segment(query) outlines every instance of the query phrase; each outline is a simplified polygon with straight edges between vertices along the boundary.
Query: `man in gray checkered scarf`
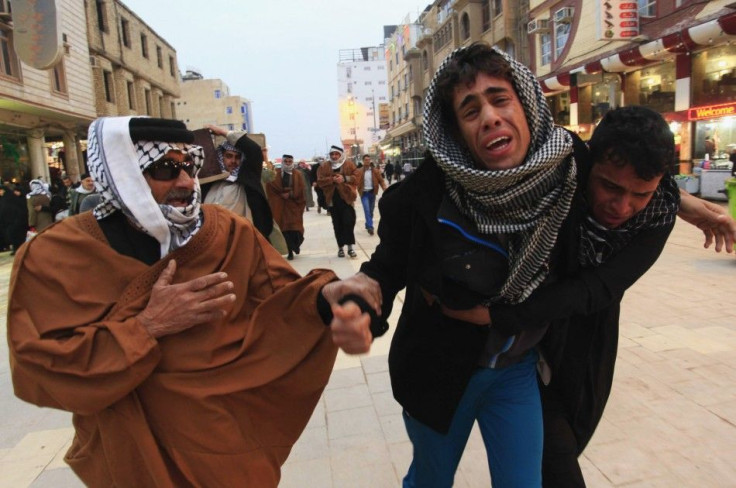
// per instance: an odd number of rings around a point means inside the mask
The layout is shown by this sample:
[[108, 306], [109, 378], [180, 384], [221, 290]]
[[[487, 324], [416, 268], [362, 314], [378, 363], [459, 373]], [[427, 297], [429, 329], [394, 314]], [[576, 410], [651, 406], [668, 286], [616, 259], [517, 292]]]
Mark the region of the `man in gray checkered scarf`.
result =
[[[477, 43], [467, 48], [458, 49], [445, 59], [428, 90], [424, 113], [424, 136], [430, 152], [445, 175], [447, 190], [451, 199], [465, 217], [469, 218], [482, 235], [507, 235], [510, 269], [509, 275], [500, 293], [506, 302], [518, 303], [522, 301], [546, 278], [550, 253], [556, 241], [558, 230], [568, 213], [576, 185], [576, 168], [572, 154], [572, 138], [564, 129], [554, 125], [548, 105], [540, 86], [530, 70], [494, 47], [494, 52], [506, 61], [510, 69], [493, 65], [473, 67], [476, 59], [494, 59], [477, 54], [490, 49], [483, 44]], [[501, 80], [509, 82], [511, 90], [503, 90]], [[480, 79], [494, 81], [481, 87]], [[518, 135], [515, 127], [522, 127]]]

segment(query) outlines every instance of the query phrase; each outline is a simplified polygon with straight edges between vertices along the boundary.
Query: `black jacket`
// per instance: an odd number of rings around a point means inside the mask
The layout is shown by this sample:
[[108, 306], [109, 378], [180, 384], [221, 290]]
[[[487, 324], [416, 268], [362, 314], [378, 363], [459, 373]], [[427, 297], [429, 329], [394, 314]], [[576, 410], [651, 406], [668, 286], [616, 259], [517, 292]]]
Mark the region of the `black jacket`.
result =
[[[382, 317], [388, 317], [396, 294], [406, 286], [404, 304], [392, 342], [389, 357], [390, 374], [394, 396], [409, 414], [439, 432], [447, 432], [458, 403], [488, 344], [500, 351], [509, 334], [446, 317], [440, 312], [439, 301], [455, 308], [470, 307], [497, 293], [508, 273], [507, 257], [494, 248], [496, 241], [480, 246], [437, 219], [445, 209], [443, 173], [429, 156], [415, 172], [404, 181], [389, 188], [379, 202], [381, 220], [378, 230], [380, 242], [370, 260], [362, 265], [361, 271], [377, 280], [381, 286], [383, 297]], [[467, 274], [467, 265], [473, 271]], [[476, 280], [480, 275], [486, 280]]]
[[559, 234], [553, 284], [539, 288], [520, 305], [498, 305], [490, 308], [492, 324], [502, 326], [510, 333], [544, 322], [551, 322], [541, 345], [541, 350], [550, 366], [552, 375], [549, 385], [541, 385], [543, 407], [547, 416], [547, 398], [562, 402], [564, 413], [575, 434], [578, 455], [584, 450], [601, 418], [611, 390], [618, 343], [620, 302], [625, 291], [632, 285], [655, 263], [662, 251], [674, 224], [640, 232], [621, 250], [600, 266], [582, 269], [578, 259], [580, 240], [579, 226], [588, 213], [584, 196], [591, 163], [580, 156], [587, 153], [579, 140], [575, 138], [575, 151], [578, 170], [578, 190], [567, 220]]

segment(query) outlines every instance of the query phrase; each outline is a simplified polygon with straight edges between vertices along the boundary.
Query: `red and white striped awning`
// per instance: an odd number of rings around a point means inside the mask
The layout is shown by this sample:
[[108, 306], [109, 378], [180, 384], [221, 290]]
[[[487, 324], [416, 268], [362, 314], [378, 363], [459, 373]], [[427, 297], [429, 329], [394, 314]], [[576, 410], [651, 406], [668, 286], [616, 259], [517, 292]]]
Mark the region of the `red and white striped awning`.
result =
[[544, 92], [553, 92], [563, 90], [570, 86], [570, 73], [594, 74], [603, 71], [615, 73], [628, 71], [666, 58], [676, 54], [689, 52], [703, 46], [718, 45], [736, 39], [736, 12], [670, 34], [651, 42], [644, 43], [576, 68], [568, 72], [540, 80]]

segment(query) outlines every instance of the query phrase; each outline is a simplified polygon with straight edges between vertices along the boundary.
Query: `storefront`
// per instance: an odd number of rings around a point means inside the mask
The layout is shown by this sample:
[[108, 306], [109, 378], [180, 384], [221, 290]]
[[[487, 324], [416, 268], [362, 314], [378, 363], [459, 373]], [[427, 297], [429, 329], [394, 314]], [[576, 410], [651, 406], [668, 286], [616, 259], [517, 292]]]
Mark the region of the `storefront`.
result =
[[736, 101], [732, 103], [708, 106], [694, 107], [688, 110], [688, 120], [693, 122], [694, 143], [693, 157], [696, 161], [705, 159], [707, 154], [712, 166], [729, 166], [728, 162], [730, 153], [736, 150]]
[[9, 181], [14, 182], [24, 181], [29, 179], [29, 165], [28, 148], [25, 137], [10, 133], [0, 131], [0, 177], [3, 182]]

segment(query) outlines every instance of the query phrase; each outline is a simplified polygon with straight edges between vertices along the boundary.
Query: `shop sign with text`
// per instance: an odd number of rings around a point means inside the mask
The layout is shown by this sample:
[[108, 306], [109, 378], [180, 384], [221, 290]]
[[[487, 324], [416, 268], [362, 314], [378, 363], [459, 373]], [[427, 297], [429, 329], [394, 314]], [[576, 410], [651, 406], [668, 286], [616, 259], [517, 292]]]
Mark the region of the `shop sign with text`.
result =
[[637, 36], [640, 34], [639, 25], [638, 2], [634, 1], [612, 0], [599, 0], [596, 2], [597, 12], [597, 21], [596, 25], [597, 37], [600, 40], [628, 40]]
[[688, 120], [697, 120], [715, 118], [730, 116], [736, 116], [736, 103], [709, 106], [695, 107], [688, 110]]

